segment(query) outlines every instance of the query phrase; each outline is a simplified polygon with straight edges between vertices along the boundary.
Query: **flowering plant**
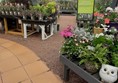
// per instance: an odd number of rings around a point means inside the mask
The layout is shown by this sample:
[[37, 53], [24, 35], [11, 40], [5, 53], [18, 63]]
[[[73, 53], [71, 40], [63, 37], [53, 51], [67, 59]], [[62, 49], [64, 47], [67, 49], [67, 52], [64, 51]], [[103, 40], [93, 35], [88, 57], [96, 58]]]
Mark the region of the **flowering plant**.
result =
[[60, 32], [62, 33], [60, 33], [64, 38], [68, 38], [73, 36], [73, 32], [72, 31], [73, 27], [70, 25], [69, 25], [66, 27], [67, 28]]
[[95, 12], [94, 15], [94, 19], [95, 23], [94, 26], [98, 27], [102, 26], [103, 27], [102, 25], [105, 25], [110, 23], [111, 22], [118, 22], [118, 7], [117, 7], [114, 9], [110, 8], [112, 7], [107, 7], [105, 12], [104, 10], [104, 13]]
[[94, 26], [97, 27], [101, 27], [101, 24], [108, 24], [110, 21], [110, 19], [106, 17], [105, 16], [103, 13], [95, 12], [94, 15], [94, 19], [95, 23]]
[[118, 22], [118, 7], [114, 7], [116, 8], [114, 9], [110, 7], [108, 7], [106, 8], [105, 17], [106, 17], [110, 19], [110, 21], [117, 22]]
[[[85, 63], [89, 61], [92, 61], [96, 68], [98, 69], [103, 63], [107, 64], [111, 64], [117, 66], [118, 66], [118, 56], [116, 59], [116, 55], [118, 52], [115, 50], [118, 50], [118, 32], [116, 32], [113, 34], [109, 34], [105, 33], [104, 35], [104, 33], [93, 35], [95, 34], [90, 33], [83, 29], [73, 28], [75, 27], [69, 26], [61, 32], [61, 35], [65, 38], [66, 38], [64, 43], [61, 48], [61, 54], [65, 54], [67, 57], [69, 59], [73, 61], [73, 59], [79, 61], [78, 63], [81, 64]], [[117, 61], [117, 65], [116, 63]]]

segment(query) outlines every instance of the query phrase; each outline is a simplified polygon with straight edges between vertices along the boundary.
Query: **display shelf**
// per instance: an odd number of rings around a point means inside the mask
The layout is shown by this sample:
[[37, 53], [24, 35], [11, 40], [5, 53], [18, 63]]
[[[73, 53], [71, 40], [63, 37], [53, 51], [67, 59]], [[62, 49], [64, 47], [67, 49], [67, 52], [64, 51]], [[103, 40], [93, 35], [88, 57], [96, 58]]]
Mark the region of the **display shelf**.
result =
[[75, 13], [77, 10], [76, 11], [77, 7], [77, 0], [56, 0], [57, 4], [59, 4], [60, 8], [60, 13]]
[[67, 58], [66, 56], [62, 55], [60, 56], [60, 60], [64, 65], [64, 80], [67, 81], [69, 80], [69, 72], [70, 70], [74, 71], [74, 72], [85, 80], [89, 83], [101, 83], [99, 75], [99, 73], [91, 74], [85, 70], [86, 69], [82, 66], [83, 65], [79, 66], [73, 62], [68, 59]]

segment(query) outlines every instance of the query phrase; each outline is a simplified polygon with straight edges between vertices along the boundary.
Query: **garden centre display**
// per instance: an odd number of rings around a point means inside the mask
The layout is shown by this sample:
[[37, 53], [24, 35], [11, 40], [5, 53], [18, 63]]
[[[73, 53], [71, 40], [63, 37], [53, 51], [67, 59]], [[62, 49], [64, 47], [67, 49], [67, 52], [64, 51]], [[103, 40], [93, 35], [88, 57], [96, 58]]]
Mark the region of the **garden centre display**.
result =
[[[39, 5], [38, 4], [33, 6], [31, 5], [30, 4], [29, 9], [26, 7], [27, 6], [21, 3], [20, 4], [18, 3], [9, 3], [11, 2], [4, 3], [0, 3], [0, 11], [1, 9], [0, 14], [3, 15], [10, 15], [19, 17], [23, 17], [23, 19], [30, 19], [35, 20], [33, 19], [37, 20], [35, 19], [40, 20], [42, 20], [46, 18], [47, 19], [52, 16], [53, 17], [56, 12], [56, 2], [52, 1], [54, 2], [48, 2], [47, 4]], [[41, 19], [38, 19], [39, 18]]]
[[[92, 28], [90, 30], [90, 22], [83, 23], [86, 21], [81, 21], [82, 27], [78, 26], [74, 27], [69, 25], [61, 33], [62, 36], [64, 37], [65, 41], [62, 47], [60, 52], [62, 56], [66, 57], [65, 58], [61, 57], [62, 61], [67, 65], [67, 63], [63, 61], [67, 59], [68, 59], [68, 61], [72, 62], [71, 66], [74, 65], [74, 66], [77, 65], [80, 67], [75, 67], [78, 69], [74, 70], [73, 68], [71, 69], [77, 72], [76, 70], [81, 71], [82, 68], [84, 70], [89, 73], [84, 73], [85, 76], [94, 75], [95, 75], [99, 72], [98, 78], [97, 79], [99, 80], [93, 79], [96, 81], [92, 83], [98, 83], [98, 80], [102, 81], [106, 83], [113, 83], [117, 81], [118, 61], [118, 22], [118, 7], [112, 8], [110, 6], [110, 2], [105, 2], [105, 5], [101, 6], [100, 6], [99, 2], [97, 5], [96, 3], [96, 8], [93, 15], [94, 15], [93, 24]], [[90, 81], [89, 79], [85, 78], [85, 80]], [[80, 73], [78, 75], [82, 76]], [[70, 65], [69, 68], [71, 68]], [[108, 0], [104, 0], [106, 1]]]

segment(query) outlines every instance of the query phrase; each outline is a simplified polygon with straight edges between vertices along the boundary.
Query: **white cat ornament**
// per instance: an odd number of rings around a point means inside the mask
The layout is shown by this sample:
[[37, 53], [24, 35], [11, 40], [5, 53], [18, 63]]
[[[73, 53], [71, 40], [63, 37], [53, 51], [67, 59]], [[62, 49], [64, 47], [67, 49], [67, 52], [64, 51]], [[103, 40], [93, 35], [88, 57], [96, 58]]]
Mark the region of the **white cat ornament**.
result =
[[118, 68], [110, 65], [104, 64], [102, 64], [102, 66], [99, 72], [99, 74], [101, 78], [102, 82], [109, 83], [114, 83], [117, 79], [117, 74]]

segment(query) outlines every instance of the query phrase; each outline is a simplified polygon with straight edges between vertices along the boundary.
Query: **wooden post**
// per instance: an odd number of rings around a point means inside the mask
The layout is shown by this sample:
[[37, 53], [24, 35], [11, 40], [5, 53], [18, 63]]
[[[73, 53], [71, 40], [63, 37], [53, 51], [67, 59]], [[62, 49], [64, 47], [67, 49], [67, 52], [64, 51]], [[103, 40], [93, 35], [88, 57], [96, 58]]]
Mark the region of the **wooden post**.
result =
[[4, 22], [5, 34], [9, 33], [8, 32], [8, 27], [7, 20], [8, 19], [4, 18]]

